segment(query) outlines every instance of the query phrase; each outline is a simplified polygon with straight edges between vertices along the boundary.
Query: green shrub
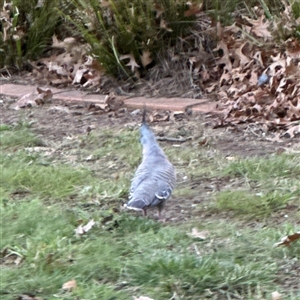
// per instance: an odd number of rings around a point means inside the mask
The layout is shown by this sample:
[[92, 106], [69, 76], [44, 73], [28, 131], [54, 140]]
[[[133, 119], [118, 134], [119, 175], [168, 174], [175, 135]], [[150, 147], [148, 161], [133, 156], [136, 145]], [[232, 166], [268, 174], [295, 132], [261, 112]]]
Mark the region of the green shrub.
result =
[[45, 0], [39, 7], [36, 0], [13, 0], [8, 3], [3, 5], [3, 16], [5, 17], [0, 25], [0, 67], [6, 66], [12, 66], [17, 68], [21, 68], [27, 59], [34, 60], [40, 57], [46, 50], [50, 44], [52, 36], [59, 27], [60, 16], [57, 12], [59, 5], [59, 0]]
[[107, 72], [115, 76], [125, 77], [129, 77], [133, 75], [139, 76], [137, 72], [142, 72], [150, 64], [155, 61], [158, 54], [165, 51], [176, 43], [179, 37], [184, 37], [189, 33], [191, 28], [194, 24], [195, 16], [185, 16], [185, 13], [189, 8], [185, 1], [165, 0], [158, 3], [153, 0], [148, 1], [136, 0], [131, 1], [127, 0], [102, 2], [94, 0], [85, 0], [87, 1], [74, 0], [74, 4], [77, 8], [75, 21], [69, 18], [91, 46], [92, 52]]

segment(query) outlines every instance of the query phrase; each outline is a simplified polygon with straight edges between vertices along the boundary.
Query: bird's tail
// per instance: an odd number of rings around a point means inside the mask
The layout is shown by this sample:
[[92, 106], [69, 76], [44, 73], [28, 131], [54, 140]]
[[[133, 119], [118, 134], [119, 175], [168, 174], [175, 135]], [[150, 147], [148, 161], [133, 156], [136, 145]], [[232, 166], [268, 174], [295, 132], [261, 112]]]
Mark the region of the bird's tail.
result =
[[147, 125], [146, 118], [147, 112], [147, 108], [145, 103], [144, 105], [142, 117], [142, 124]]

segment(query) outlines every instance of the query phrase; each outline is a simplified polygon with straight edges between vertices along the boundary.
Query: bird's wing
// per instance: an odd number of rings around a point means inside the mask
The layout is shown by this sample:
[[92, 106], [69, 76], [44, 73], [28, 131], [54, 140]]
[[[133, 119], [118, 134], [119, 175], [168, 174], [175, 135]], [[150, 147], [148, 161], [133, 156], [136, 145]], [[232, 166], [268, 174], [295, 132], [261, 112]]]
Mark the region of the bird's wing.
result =
[[145, 165], [142, 162], [138, 168], [131, 182], [131, 185], [129, 193], [129, 199], [131, 199], [135, 191], [139, 185], [151, 175], [151, 174]]
[[158, 182], [154, 180], [150, 175], [149, 177], [144, 180], [139, 184], [131, 195], [130, 194], [129, 200], [126, 207], [130, 207], [138, 209], [143, 209], [147, 207], [159, 205], [159, 203], [160, 203], [166, 199], [161, 198], [157, 198], [156, 194], [162, 195], [160, 194], [162, 193], [157, 193], [158, 189], [159, 189]]
[[164, 164], [158, 164], [152, 167], [152, 169], [145, 168], [142, 164], [138, 169], [132, 182], [129, 198], [129, 203], [128, 201], [127, 206], [135, 207], [140, 209], [151, 206], [156, 206], [168, 199], [171, 194], [175, 184], [175, 172], [173, 166], [169, 162]]

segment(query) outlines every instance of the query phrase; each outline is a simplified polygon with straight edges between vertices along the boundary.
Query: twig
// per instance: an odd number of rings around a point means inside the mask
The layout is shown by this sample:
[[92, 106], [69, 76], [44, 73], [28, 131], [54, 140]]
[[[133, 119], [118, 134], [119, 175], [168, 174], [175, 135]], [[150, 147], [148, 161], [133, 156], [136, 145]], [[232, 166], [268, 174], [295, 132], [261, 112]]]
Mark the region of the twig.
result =
[[199, 257], [201, 257], [200, 250], [199, 252], [198, 248], [194, 242], [193, 245], [193, 246], [196, 253]]
[[192, 140], [192, 137], [183, 138], [179, 138], [165, 137], [157, 137], [157, 140], [162, 141], [174, 142], [178, 142], [182, 143], [188, 141], [188, 140]]

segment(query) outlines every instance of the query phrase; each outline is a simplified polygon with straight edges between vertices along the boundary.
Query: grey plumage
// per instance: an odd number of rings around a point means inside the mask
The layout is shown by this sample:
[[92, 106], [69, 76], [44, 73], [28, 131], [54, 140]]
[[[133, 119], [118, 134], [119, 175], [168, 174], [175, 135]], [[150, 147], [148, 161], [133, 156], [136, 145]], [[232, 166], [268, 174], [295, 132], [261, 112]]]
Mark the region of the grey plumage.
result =
[[124, 206], [130, 209], [138, 210], [142, 210], [145, 216], [149, 207], [157, 207], [159, 212], [159, 217], [161, 217], [161, 212], [167, 199], [169, 198], [175, 185], [176, 181], [175, 168], [170, 162], [157, 142], [155, 137], [145, 120], [146, 111], [144, 110], [142, 125], [140, 129], [141, 138], [140, 139], [143, 149], [143, 156], [142, 161], [137, 170], [132, 180], [131, 185], [128, 202]]

